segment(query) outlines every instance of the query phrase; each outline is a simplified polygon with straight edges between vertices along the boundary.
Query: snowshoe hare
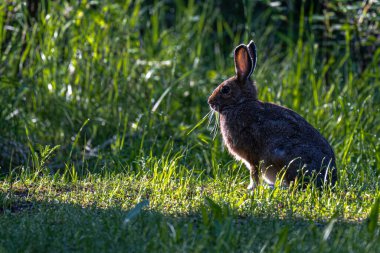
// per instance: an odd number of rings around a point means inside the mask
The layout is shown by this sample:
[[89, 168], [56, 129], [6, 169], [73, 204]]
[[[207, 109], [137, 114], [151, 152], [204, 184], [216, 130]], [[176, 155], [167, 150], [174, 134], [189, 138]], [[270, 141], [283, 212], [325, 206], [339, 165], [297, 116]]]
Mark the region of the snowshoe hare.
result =
[[230, 152], [235, 158], [244, 162], [250, 171], [250, 184], [248, 189], [254, 189], [259, 183], [260, 175], [269, 184], [274, 184], [276, 180], [282, 179], [283, 184], [288, 185], [297, 178], [304, 183], [310, 183], [311, 179], [321, 188], [325, 183], [335, 185], [337, 175], [334, 152], [330, 145], [323, 136], [302, 117], [295, 112], [279, 105], [258, 100], [256, 85], [249, 79], [256, 66], [257, 57], [256, 46], [252, 40], [248, 45], [239, 45], [234, 52], [235, 71], [236, 75], [222, 82], [213, 92], [208, 101], [211, 108], [219, 113], [220, 127], [224, 142]]

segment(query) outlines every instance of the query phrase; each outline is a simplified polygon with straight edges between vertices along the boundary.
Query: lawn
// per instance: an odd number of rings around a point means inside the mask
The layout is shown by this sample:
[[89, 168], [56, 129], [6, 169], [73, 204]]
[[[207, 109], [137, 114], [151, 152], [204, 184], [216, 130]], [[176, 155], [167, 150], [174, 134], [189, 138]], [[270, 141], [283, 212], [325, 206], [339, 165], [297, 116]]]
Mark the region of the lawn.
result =
[[[0, 4], [0, 252], [308, 252], [380, 252], [379, 202], [380, 198], [380, 4], [376, 2], [357, 2], [329, 1], [322, 5], [313, 1], [254, 1], [228, 2], [184, 0], [162, 1], [38, 1], [5, 1]], [[253, 192], [248, 192], [249, 174], [244, 165], [234, 160], [223, 145], [216, 117], [211, 117], [207, 99], [217, 85], [234, 74], [233, 48], [241, 43], [247, 43], [254, 39], [258, 50], [258, 62], [253, 78], [257, 83], [260, 100], [272, 102], [293, 109], [320, 131], [334, 148], [338, 170], [338, 181], [335, 188], [316, 189], [312, 184], [305, 189], [261, 185]]]

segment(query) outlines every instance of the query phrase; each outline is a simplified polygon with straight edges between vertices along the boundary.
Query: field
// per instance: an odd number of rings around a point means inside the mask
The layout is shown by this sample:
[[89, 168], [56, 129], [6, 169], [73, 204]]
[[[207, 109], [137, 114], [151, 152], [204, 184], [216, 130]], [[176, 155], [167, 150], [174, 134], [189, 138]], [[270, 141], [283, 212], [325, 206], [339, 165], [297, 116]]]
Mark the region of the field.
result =
[[[320, 5], [318, 1], [211, 1], [179, 0], [131, 1], [5, 1], [0, 4], [0, 252], [373, 252], [380, 252], [380, 70], [380, 4], [376, 1], [327, 1]], [[215, 117], [209, 117], [208, 97], [217, 85], [234, 74], [233, 47], [255, 39], [258, 51], [258, 63], [253, 78], [257, 83], [260, 100], [273, 102], [293, 109], [320, 131], [335, 149], [339, 179], [335, 189], [325, 188], [321, 190], [309, 185], [306, 189], [260, 186], [253, 192], [248, 192], [249, 174], [244, 165], [233, 160], [223, 145]]]

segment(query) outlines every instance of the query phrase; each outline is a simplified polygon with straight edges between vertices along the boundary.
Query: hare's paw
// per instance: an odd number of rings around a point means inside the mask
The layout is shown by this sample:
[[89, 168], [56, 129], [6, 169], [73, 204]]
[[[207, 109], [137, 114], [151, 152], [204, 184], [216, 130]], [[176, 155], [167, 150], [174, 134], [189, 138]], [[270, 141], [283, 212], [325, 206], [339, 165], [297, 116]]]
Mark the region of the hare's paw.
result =
[[248, 191], [254, 191], [257, 186], [256, 185], [254, 182], [255, 181], [251, 181], [247, 188]]

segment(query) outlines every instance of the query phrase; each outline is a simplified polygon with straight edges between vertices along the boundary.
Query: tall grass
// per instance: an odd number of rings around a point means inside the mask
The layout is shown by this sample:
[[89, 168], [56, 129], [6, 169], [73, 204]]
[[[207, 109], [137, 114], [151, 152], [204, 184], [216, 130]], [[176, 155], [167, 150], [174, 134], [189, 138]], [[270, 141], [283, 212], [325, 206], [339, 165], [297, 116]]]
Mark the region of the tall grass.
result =
[[[241, 27], [235, 23], [229, 24], [230, 16], [224, 18], [223, 4], [174, 1], [148, 3], [127, 1], [123, 4], [99, 2], [66, 3], [42, 3], [37, 18], [30, 20], [22, 2], [6, 2], [2, 3], [2, 62], [0, 70], [3, 95], [2, 129], [3, 135], [26, 143], [25, 134], [27, 128], [31, 142], [46, 145], [60, 145], [62, 154], [57, 160], [81, 160], [85, 152], [87, 157], [103, 151], [111, 150], [115, 154], [125, 151], [132, 160], [148, 149], [160, 150], [168, 139], [193, 146], [198, 152], [205, 149], [213, 150], [207, 129], [199, 129], [188, 137], [185, 133], [207, 113], [206, 99], [211, 90], [223, 79], [233, 74], [231, 55], [233, 46], [252, 38], [257, 41], [259, 50], [259, 63], [255, 78], [258, 84], [261, 99], [281, 103], [296, 110], [322, 131], [333, 144], [343, 166], [353, 159], [347, 154], [352, 154], [360, 141], [376, 148], [366, 147], [367, 153], [371, 167], [378, 162], [377, 150], [379, 126], [376, 109], [379, 103], [379, 80], [377, 70], [380, 52], [376, 51], [364, 72], [357, 72], [357, 64], [350, 48], [354, 31], [345, 29], [345, 54], [333, 49], [329, 58], [322, 58], [321, 45], [312, 31], [303, 27], [312, 27], [314, 21], [303, 12], [298, 20], [289, 21], [289, 30], [292, 26], [299, 27], [297, 39], [290, 36], [286, 44], [290, 50], [284, 52], [282, 42], [267, 48], [267, 42], [282, 36], [273, 25], [262, 27], [259, 23], [271, 22], [270, 11], [279, 12], [275, 7], [265, 9], [263, 3], [247, 3], [242, 10], [247, 26]], [[209, 158], [199, 157], [197, 162], [204, 163]], [[265, 10], [257, 17], [255, 9]], [[337, 49], [343, 47], [337, 43]]]

